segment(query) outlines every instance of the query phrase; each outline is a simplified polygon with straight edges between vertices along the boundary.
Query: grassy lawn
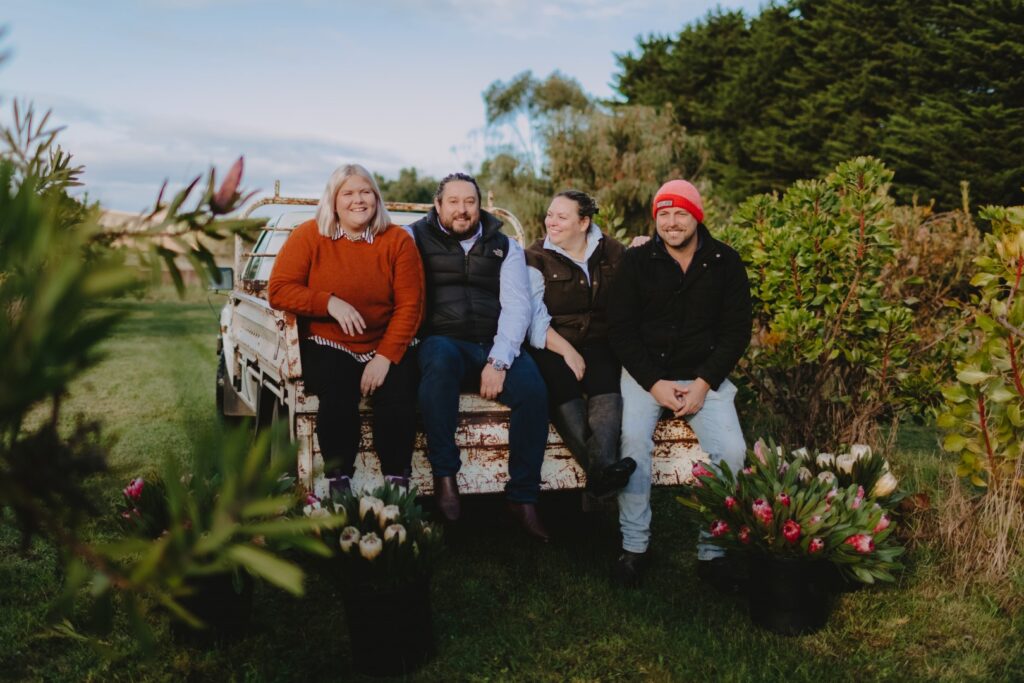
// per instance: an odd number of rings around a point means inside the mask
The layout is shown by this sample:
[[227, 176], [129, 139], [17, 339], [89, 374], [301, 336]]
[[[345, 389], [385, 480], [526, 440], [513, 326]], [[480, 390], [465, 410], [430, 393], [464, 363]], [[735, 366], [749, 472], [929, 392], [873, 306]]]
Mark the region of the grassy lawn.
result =
[[[641, 590], [621, 591], [610, 586], [607, 576], [619, 542], [614, 513], [580, 514], [574, 496], [553, 493], [542, 500], [543, 510], [558, 538], [550, 547], [537, 547], [501, 522], [501, 500], [488, 496], [467, 501], [465, 526], [451, 536], [431, 589], [439, 656], [415, 678], [433, 681], [551, 680], [900, 681], [1024, 680], [1024, 617], [1003, 613], [982, 591], [965, 591], [946, 580], [927, 544], [912, 552], [897, 585], [843, 594], [827, 629], [809, 637], [781, 638], [753, 628], [742, 599], [719, 596], [695, 580], [693, 550], [696, 529], [686, 521], [671, 489], [655, 493], [653, 566]], [[154, 661], [139, 660], [122, 624], [109, 644], [123, 656], [109, 659], [87, 643], [51, 631], [46, 620], [47, 605], [60, 590], [59, 564], [53, 549], [38, 541], [23, 553], [7, 514], [0, 526], [0, 680], [94, 681], [213, 680], [224, 681], [351, 680], [344, 616], [337, 587], [311, 572], [305, 598], [297, 599], [259, 584], [251, 634], [217, 649], [193, 649], [173, 644], [165, 625], [160, 626], [162, 641]], [[99, 500], [112, 509], [127, 478], [152, 471], [166, 453], [188, 455], [194, 435], [214, 423], [215, 338], [220, 297], [195, 294], [183, 303], [167, 295], [112, 304], [132, 314], [107, 346], [108, 358], [75, 385], [66, 409], [102, 419], [112, 440], [110, 471], [90, 483]], [[926, 428], [903, 429], [899, 451], [890, 457], [909, 487], [929, 490], [951, 462], [938, 452], [934, 433]], [[89, 532], [99, 539], [114, 532], [113, 518], [97, 520]]]

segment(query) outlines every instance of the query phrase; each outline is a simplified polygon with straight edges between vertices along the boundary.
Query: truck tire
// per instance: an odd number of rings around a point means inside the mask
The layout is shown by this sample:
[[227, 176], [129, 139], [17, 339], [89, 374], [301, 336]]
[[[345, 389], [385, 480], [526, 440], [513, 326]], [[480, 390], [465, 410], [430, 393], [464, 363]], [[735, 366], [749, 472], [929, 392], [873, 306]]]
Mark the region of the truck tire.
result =
[[230, 415], [225, 414], [225, 393], [227, 386], [226, 360], [222, 349], [219, 354], [216, 378], [216, 389], [215, 391], [217, 414], [222, 423], [230, 427], [234, 427], [241, 423], [242, 418], [238, 416]]

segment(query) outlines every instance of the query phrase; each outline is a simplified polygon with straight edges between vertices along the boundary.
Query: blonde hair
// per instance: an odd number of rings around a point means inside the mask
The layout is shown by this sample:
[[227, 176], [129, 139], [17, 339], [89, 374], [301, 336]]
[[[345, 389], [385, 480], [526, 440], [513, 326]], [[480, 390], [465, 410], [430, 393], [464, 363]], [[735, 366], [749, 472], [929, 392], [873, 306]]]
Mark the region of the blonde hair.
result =
[[347, 164], [339, 167], [331, 174], [317, 208], [316, 221], [321, 235], [332, 238], [337, 237], [340, 233], [341, 228], [338, 221], [335, 206], [336, 196], [343, 183], [352, 176], [362, 177], [370, 183], [376, 198], [377, 204], [374, 215], [369, 224], [368, 229], [371, 236], [375, 236], [386, 229], [391, 223], [391, 218], [386, 208], [378, 185], [370, 172], [364, 167], [358, 164]]

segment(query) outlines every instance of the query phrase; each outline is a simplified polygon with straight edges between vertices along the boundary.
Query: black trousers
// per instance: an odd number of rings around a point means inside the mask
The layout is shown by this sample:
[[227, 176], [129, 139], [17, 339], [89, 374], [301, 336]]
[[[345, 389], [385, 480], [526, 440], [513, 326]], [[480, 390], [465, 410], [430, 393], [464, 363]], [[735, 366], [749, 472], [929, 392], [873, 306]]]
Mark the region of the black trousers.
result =
[[606, 343], [577, 349], [583, 358], [586, 366], [582, 380], [578, 381], [561, 355], [547, 349], [528, 349], [535, 361], [548, 388], [549, 398], [549, 406], [553, 408], [574, 399], [612, 393], [616, 394], [620, 393], [621, 364]]
[[[366, 364], [358, 361], [346, 352], [311, 342], [303, 342], [301, 348], [304, 380], [307, 393], [315, 393], [320, 400], [316, 432], [328, 476], [352, 476], [361, 438], [361, 422], [359, 412], [361, 378]], [[384, 475], [408, 476], [416, 432], [416, 407], [418, 371], [415, 348], [409, 348], [400, 363], [391, 365], [383, 383], [370, 397], [373, 410], [372, 426], [374, 446]]]

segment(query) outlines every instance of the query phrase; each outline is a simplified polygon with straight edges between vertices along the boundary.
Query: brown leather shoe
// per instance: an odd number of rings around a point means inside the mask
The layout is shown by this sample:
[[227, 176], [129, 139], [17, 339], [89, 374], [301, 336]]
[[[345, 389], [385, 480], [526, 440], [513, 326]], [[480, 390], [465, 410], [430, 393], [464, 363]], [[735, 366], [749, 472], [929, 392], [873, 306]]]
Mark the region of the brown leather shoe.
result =
[[511, 517], [518, 521], [521, 526], [529, 535], [538, 540], [545, 543], [550, 542], [550, 537], [542, 523], [534, 503], [519, 503], [507, 501], [507, 509]]
[[461, 512], [461, 508], [457, 481], [455, 476], [446, 476], [442, 477], [434, 477], [434, 493], [436, 505], [445, 521], [450, 522], [454, 522], [459, 519]]

